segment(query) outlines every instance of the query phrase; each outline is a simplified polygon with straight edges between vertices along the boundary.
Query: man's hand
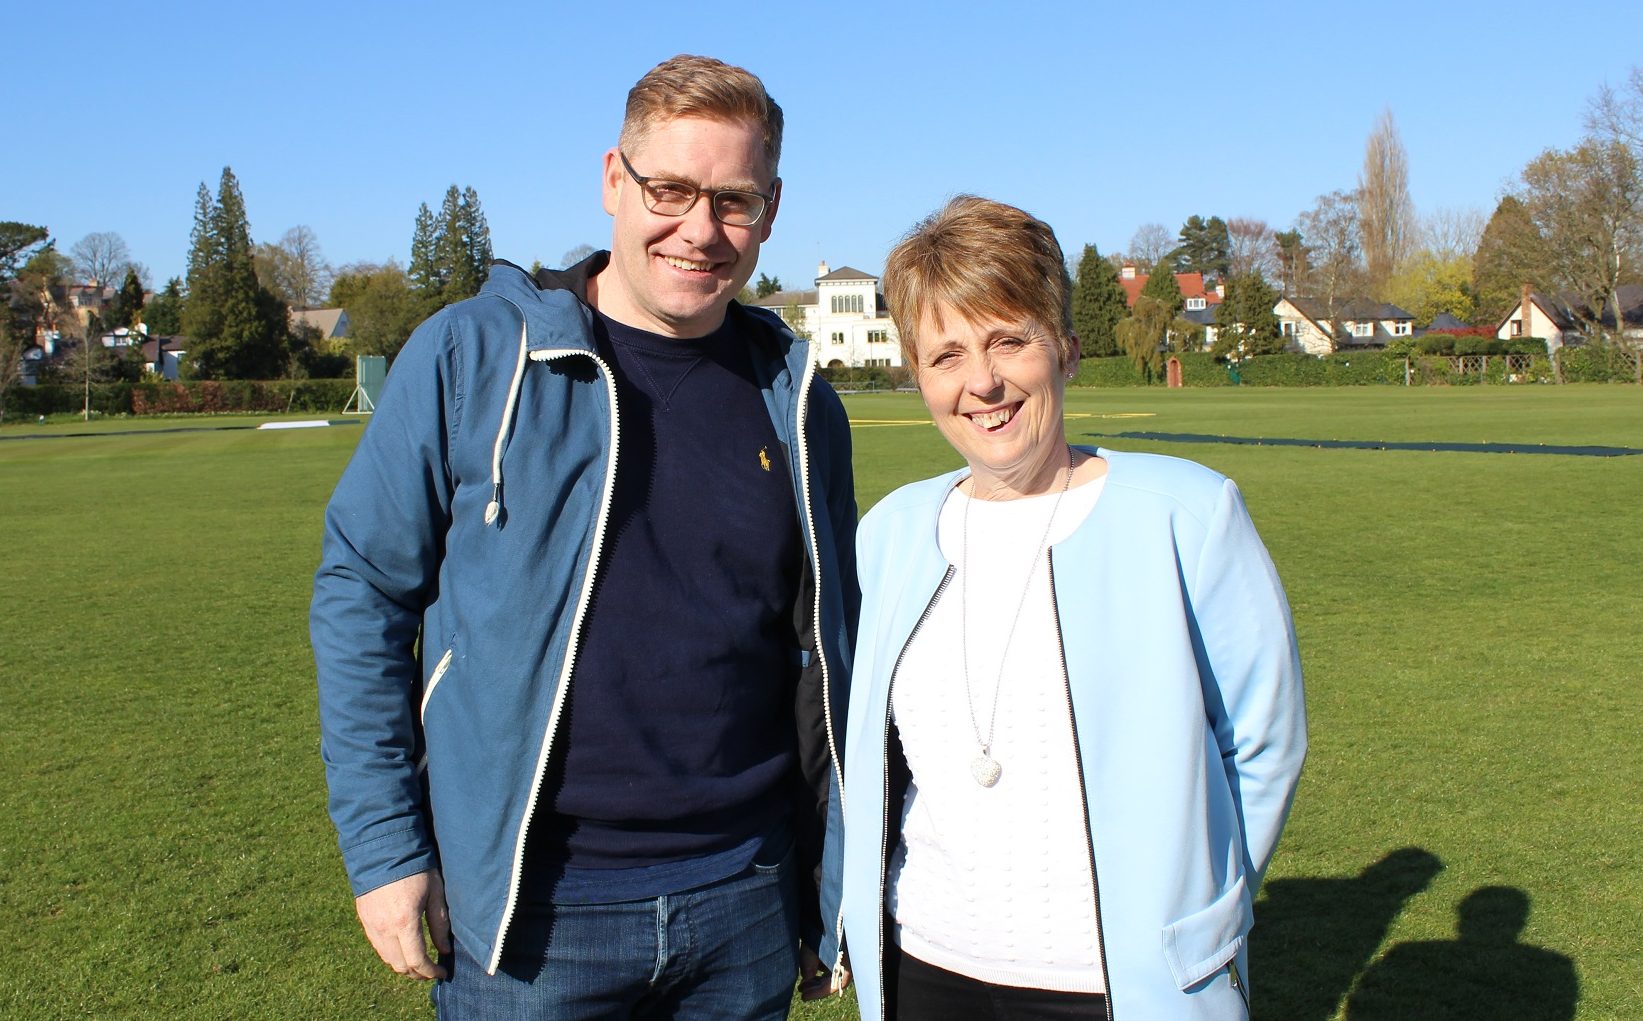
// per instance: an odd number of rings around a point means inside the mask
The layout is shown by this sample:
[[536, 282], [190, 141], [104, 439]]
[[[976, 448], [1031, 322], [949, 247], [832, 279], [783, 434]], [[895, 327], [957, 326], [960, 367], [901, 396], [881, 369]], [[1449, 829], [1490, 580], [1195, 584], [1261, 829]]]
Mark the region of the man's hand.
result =
[[800, 958], [800, 970], [799, 983], [801, 1000], [806, 1001], [818, 1000], [842, 991], [850, 982], [850, 972], [841, 967], [839, 981], [835, 984], [831, 972], [823, 966], [817, 954], [807, 946], [801, 946], [799, 954]]
[[380, 958], [397, 973], [421, 979], [445, 979], [448, 971], [429, 956], [422, 923], [426, 917], [427, 934], [441, 954], [452, 953], [449, 918], [440, 871], [432, 870], [398, 880], [356, 897], [356, 910], [366, 935]]

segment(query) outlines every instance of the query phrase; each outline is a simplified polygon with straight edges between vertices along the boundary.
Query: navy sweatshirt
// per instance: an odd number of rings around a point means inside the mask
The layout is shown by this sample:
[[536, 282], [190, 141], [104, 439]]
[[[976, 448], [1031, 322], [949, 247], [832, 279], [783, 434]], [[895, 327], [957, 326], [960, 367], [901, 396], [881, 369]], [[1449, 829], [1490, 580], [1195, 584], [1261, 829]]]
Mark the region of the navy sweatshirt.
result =
[[732, 313], [721, 328], [704, 339], [682, 340], [645, 333], [597, 314], [595, 332], [601, 355], [613, 369], [620, 411], [616, 479], [604, 548], [569, 695], [528, 843], [536, 897], [587, 903], [673, 893], [741, 871], [766, 835], [781, 829], [791, 801], [796, 742], [792, 703], [799, 656], [793, 623], [804, 555], [786, 458], [754, 376], [748, 344]]

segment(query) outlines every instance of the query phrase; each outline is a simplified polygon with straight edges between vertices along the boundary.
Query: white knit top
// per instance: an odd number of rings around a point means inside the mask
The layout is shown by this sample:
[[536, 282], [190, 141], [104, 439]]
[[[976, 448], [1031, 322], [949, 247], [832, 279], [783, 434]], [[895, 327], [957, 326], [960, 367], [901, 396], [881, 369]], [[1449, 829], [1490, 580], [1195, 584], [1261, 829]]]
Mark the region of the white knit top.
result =
[[[1069, 703], [1045, 560], [1037, 551], [1057, 494], [994, 502], [974, 500], [954, 489], [942, 508], [938, 529], [940, 548], [957, 571], [913, 638], [894, 677], [891, 707], [913, 777], [903, 814], [900, 840], [889, 866], [887, 899], [897, 945], [926, 963], [993, 984], [1088, 993], [1104, 993], [1090, 853]], [[1067, 538], [1088, 516], [1101, 492], [1103, 479], [1067, 491], [1055, 513], [1048, 544]], [[999, 686], [991, 752], [1003, 771], [995, 787], [983, 788], [971, 775], [971, 761], [981, 752], [975, 731], [987, 737], [995, 687]], [[1028, 583], [1026, 599], [1000, 675], [1012, 617]], [[963, 631], [967, 622], [970, 697], [966, 698]], [[970, 514], [967, 564], [961, 531], [966, 504]], [[968, 621], [960, 620], [967, 572]]]

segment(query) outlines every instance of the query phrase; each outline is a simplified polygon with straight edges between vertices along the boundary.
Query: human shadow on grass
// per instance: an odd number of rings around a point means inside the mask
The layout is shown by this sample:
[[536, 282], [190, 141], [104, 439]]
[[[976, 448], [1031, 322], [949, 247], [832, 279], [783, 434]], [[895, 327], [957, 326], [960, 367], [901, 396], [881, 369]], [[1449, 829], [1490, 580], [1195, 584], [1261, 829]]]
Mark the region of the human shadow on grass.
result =
[[1529, 915], [1530, 898], [1524, 891], [1509, 886], [1479, 887], [1458, 905], [1458, 939], [1407, 942], [1394, 945], [1360, 980], [1347, 1002], [1346, 1021], [1401, 1021], [1412, 1018], [1440, 1021], [1482, 1021], [1509, 1017], [1517, 1021], [1565, 1021], [1574, 1017], [1579, 997], [1579, 982], [1573, 961], [1565, 955], [1518, 941]]
[[1439, 858], [1422, 848], [1394, 850], [1353, 877], [1272, 880], [1265, 884], [1250, 939], [1250, 967], [1255, 1021], [1329, 1021], [1371, 959], [1406, 901], [1427, 888], [1443, 867]]

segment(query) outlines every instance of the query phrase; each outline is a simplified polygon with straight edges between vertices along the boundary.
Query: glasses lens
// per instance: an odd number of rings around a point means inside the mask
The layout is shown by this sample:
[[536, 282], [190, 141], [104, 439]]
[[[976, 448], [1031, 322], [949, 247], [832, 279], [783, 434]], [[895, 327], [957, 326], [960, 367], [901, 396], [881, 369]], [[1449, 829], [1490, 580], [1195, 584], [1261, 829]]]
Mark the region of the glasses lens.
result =
[[745, 226], [755, 224], [761, 217], [766, 205], [766, 199], [759, 194], [736, 191], [720, 191], [714, 195], [714, 211], [720, 221], [729, 225]]
[[683, 215], [694, 203], [698, 193], [696, 188], [683, 183], [660, 180], [652, 180], [644, 187], [650, 211], [665, 215]]

